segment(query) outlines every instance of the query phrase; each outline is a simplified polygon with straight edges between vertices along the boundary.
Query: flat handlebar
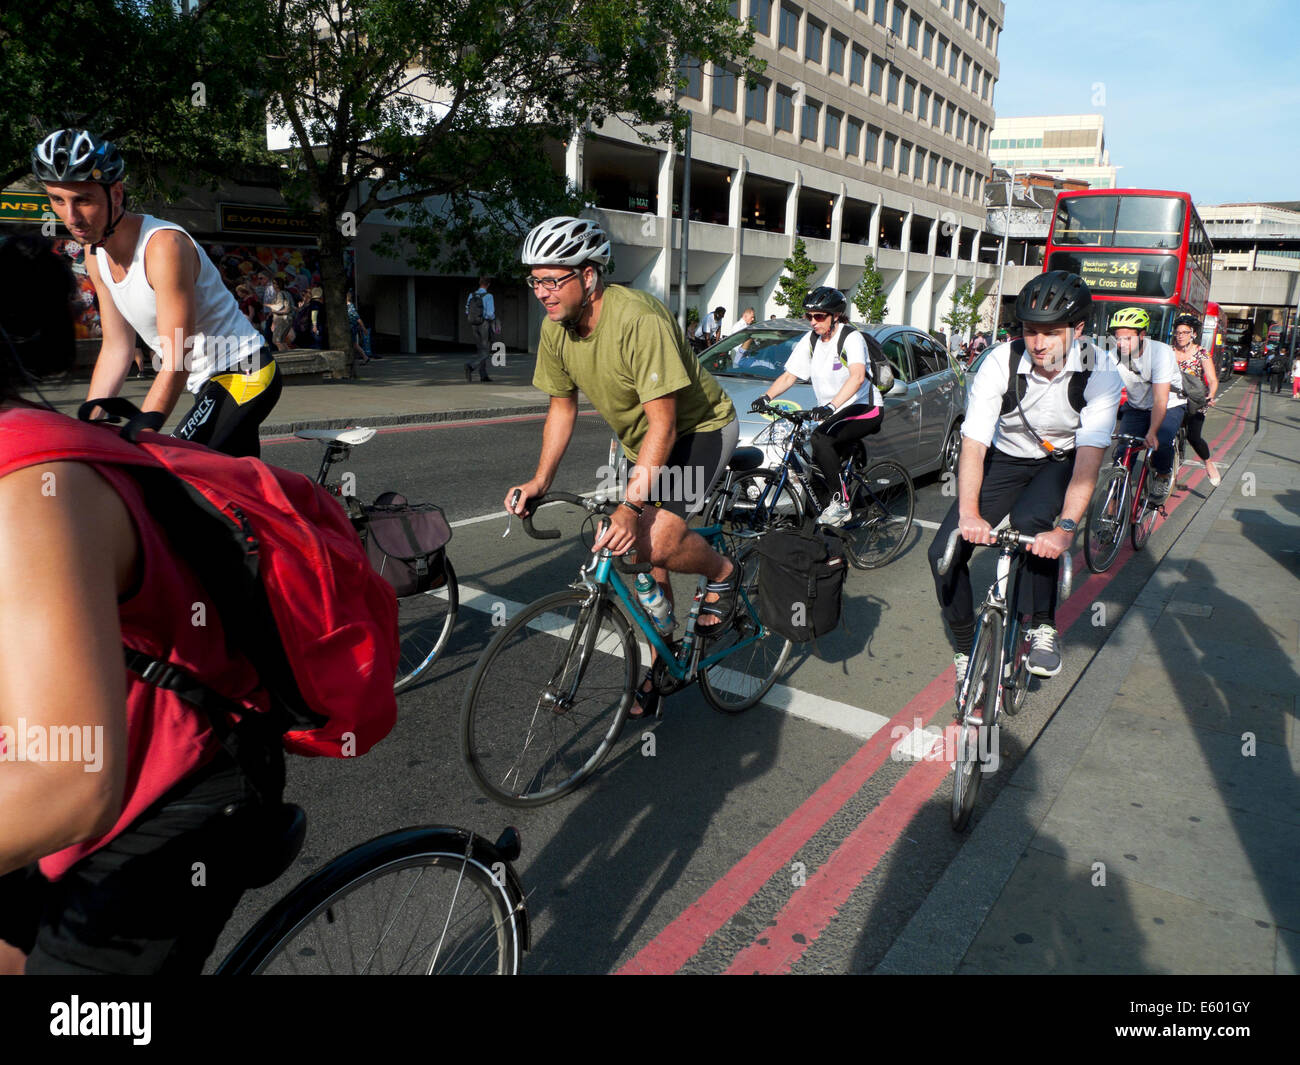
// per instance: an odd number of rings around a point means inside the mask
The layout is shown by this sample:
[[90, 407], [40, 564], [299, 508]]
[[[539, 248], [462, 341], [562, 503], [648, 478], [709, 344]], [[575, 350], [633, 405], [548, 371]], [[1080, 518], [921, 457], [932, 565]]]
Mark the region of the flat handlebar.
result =
[[[1033, 543], [1036, 536], [1018, 533], [1015, 529], [1007, 528], [995, 534], [996, 538], [993, 544], [972, 546], [989, 546], [1004, 549], [1011, 547], [1029, 548]], [[943, 554], [937, 566], [938, 573], [942, 576], [947, 573], [954, 559], [961, 536], [960, 529], [953, 529], [950, 535]], [[1060, 596], [1062, 600], [1069, 598], [1072, 588], [1073, 565], [1071, 552], [1067, 549], [1059, 557], [1062, 563], [1062, 571], [1060, 585]]]

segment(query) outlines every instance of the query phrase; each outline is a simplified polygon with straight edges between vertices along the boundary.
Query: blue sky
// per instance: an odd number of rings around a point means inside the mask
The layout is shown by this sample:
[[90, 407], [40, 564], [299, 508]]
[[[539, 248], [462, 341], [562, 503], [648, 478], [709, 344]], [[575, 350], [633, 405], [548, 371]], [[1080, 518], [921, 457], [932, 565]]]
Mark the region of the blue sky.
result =
[[1293, 0], [1233, 0], [1229, 2], [1134, 0], [1087, 0], [1071, 4], [1044, 0], [1007, 0], [999, 51], [1000, 73], [994, 100], [998, 116], [1101, 113], [1106, 141], [1119, 186], [1185, 190], [1201, 204], [1300, 200], [1300, 4]]

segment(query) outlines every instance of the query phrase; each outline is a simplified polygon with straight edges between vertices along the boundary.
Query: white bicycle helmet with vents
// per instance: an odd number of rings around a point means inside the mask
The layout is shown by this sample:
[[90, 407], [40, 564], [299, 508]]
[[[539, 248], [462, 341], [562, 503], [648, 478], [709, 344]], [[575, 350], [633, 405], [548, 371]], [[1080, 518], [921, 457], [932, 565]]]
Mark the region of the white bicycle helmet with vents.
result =
[[532, 229], [525, 240], [521, 257], [522, 264], [529, 267], [576, 267], [590, 264], [600, 267], [608, 266], [611, 256], [611, 245], [608, 236], [601, 227], [592, 221], [568, 216], [558, 216], [547, 220]]

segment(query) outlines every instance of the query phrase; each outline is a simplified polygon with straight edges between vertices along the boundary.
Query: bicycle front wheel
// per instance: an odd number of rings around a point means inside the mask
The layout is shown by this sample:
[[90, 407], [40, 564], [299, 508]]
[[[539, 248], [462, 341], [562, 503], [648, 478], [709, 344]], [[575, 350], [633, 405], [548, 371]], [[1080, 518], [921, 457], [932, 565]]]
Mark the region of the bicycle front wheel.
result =
[[954, 831], [964, 831], [974, 807], [992, 731], [995, 726], [1002, 632], [1002, 618], [996, 611], [986, 610], [981, 620], [975, 644], [969, 660], [963, 703], [958, 721], [950, 820]]
[[608, 602], [577, 591], [563, 591], [536, 601], [511, 620], [486, 648], [469, 682], [462, 710], [462, 753], [474, 781], [488, 796], [505, 805], [521, 807], [539, 806], [567, 794], [595, 770], [613, 746], [628, 712], [638, 680], [639, 651], [625, 616]]
[[699, 673], [699, 684], [704, 698], [717, 711], [729, 714], [740, 713], [754, 706], [771, 688], [785, 666], [792, 647], [791, 642], [763, 626], [758, 615], [758, 592], [757, 585], [760, 556], [752, 547], [736, 560], [742, 569], [741, 596], [736, 615], [728, 631], [706, 646], [705, 653], [710, 656], [729, 647], [737, 648], [720, 662]]
[[[1134, 551], [1140, 551], [1149, 539], [1157, 519], [1160, 506], [1151, 499], [1151, 481], [1155, 475], [1148, 458], [1147, 464], [1141, 475], [1141, 482], [1137, 490], [1137, 500], [1134, 508], [1135, 512], [1130, 525], [1130, 537]], [[1172, 493], [1172, 480], [1170, 487]]]
[[398, 599], [399, 661], [394, 690], [398, 694], [411, 687], [432, 665], [448, 644], [458, 610], [458, 588], [455, 572], [450, 561], [445, 560], [446, 580], [442, 586]]
[[1128, 510], [1125, 487], [1128, 473], [1123, 467], [1111, 466], [1101, 471], [1085, 520], [1084, 537], [1084, 555], [1089, 568], [1096, 573], [1105, 572], [1114, 562], [1123, 544], [1128, 516]]
[[774, 527], [801, 525], [804, 513], [802, 502], [788, 476], [782, 484], [780, 474], [766, 469], [758, 469], [735, 475], [729, 493], [717, 496], [705, 524], [722, 526], [724, 534], [732, 544], [738, 538], [751, 539]]
[[248, 932], [216, 972], [223, 975], [510, 975], [517, 972], [527, 941], [527, 922], [522, 893], [507, 863], [494, 859], [484, 843], [462, 830], [447, 828], [404, 829], [364, 844], [336, 858], [291, 891]]
[[914, 486], [906, 470], [896, 462], [887, 460], [876, 463], [862, 473], [854, 466], [851, 509], [853, 515], [842, 528], [850, 560], [855, 567], [862, 569], [878, 568], [897, 556], [905, 546], [913, 521], [915, 498]]

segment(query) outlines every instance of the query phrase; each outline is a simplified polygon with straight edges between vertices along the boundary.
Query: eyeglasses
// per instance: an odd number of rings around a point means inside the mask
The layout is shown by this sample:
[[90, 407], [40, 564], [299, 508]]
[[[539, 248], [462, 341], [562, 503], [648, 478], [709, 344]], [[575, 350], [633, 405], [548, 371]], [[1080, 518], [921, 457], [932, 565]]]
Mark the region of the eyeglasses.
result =
[[819, 322], [830, 319], [833, 316], [828, 313], [822, 312], [808, 312], [805, 316], [808, 321]]
[[1194, 335], [1193, 330], [1189, 330], [1179, 329], [1181, 330], [1175, 330], [1174, 336], [1189, 337]]
[[557, 278], [538, 278], [531, 275], [525, 279], [528, 286], [532, 291], [540, 287], [547, 292], [553, 292], [569, 280], [579, 275], [580, 270], [573, 270]]

